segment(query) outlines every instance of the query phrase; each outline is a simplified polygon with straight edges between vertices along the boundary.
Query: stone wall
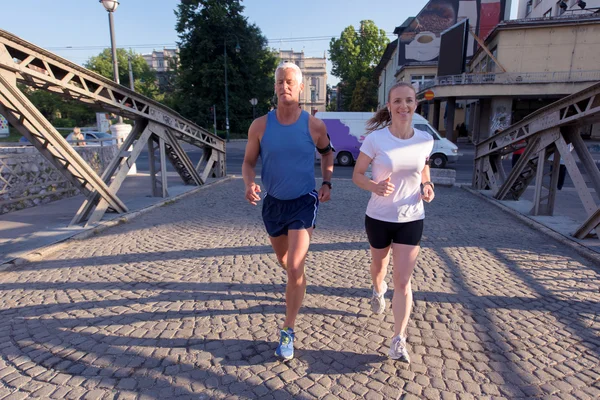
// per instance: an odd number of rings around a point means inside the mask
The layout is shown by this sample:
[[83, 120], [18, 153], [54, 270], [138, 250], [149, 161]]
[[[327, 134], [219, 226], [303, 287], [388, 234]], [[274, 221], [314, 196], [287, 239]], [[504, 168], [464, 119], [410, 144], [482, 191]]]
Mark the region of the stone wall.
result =
[[[6, 213], [46, 203], [78, 194], [79, 192], [55, 167], [32, 146], [22, 146], [20, 147], [0, 147], [0, 214]], [[108, 164], [117, 153], [118, 149], [116, 145], [96, 146], [73, 147], [99, 176]]]

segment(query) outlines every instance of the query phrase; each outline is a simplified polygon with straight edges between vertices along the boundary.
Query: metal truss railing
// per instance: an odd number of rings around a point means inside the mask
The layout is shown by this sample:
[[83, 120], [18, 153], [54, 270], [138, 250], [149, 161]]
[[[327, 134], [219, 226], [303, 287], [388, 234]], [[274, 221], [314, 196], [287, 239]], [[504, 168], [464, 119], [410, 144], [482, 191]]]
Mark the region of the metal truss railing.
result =
[[569, 71], [547, 72], [529, 72], [475, 73], [445, 76], [440, 76], [423, 83], [419, 88], [419, 92], [438, 86], [471, 85], [480, 85], [497, 84], [501, 85], [512, 84], [556, 83], [575, 82], [595, 82], [600, 81], [600, 70], [593, 70], [591, 71]]
[[[501, 132], [476, 144], [475, 165], [473, 184], [476, 189], [492, 189], [499, 200], [508, 199], [517, 200], [535, 177], [535, 194], [532, 214], [552, 215], [554, 206], [560, 159], [562, 158], [579, 196], [588, 215], [587, 219], [574, 235], [579, 238], [585, 237], [600, 224], [600, 208], [596, 205], [573, 156], [569, 150], [568, 143], [572, 145], [596, 192], [600, 194], [600, 172], [580, 134], [580, 127], [600, 122], [600, 82], [553, 103], [535, 112]], [[501, 157], [523, 146], [527, 146], [519, 161], [507, 176], [502, 168]], [[553, 154], [551, 173], [545, 167]]]
[[[219, 177], [225, 175], [225, 141], [193, 123], [167, 107], [114, 82], [0, 29], [0, 111], [64, 176], [86, 195], [87, 199], [72, 222], [77, 224], [92, 215], [95, 222], [99, 221], [106, 210], [110, 208], [118, 212], [126, 212], [127, 208], [116, 195], [125, 175], [141, 151], [141, 147], [136, 147], [136, 151], [127, 150], [138, 141], [161, 143], [161, 148], [168, 148], [168, 153], [161, 152], [161, 161], [164, 165], [167, 154], [186, 183], [202, 184], [210, 174]], [[136, 120], [140, 127], [134, 129], [123, 145], [112, 166], [101, 178], [86, 164], [64, 139], [17, 88], [17, 82], [39, 89], [51, 91], [99, 109]], [[205, 158], [195, 168], [177, 141], [183, 141], [202, 148]], [[114, 181], [113, 174], [117, 174], [120, 178]], [[163, 196], [167, 193], [164, 187]]]

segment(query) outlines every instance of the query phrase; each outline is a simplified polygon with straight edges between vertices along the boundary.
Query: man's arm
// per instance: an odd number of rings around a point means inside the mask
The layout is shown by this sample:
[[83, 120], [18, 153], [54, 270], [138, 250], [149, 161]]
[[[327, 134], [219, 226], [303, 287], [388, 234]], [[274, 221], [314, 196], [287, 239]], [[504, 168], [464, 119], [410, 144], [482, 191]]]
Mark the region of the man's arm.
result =
[[[318, 150], [322, 150], [327, 149], [325, 153], [321, 153], [321, 171], [323, 179], [323, 182], [330, 182], [333, 174], [333, 164], [334, 160], [333, 155], [333, 149], [331, 148], [330, 139], [327, 133], [326, 127], [323, 121], [311, 116], [309, 120], [309, 128], [312, 136], [315, 140], [315, 144]], [[331, 187], [323, 184], [319, 190], [319, 200], [324, 202], [329, 200]]]
[[260, 139], [266, 126], [266, 117], [261, 117], [253, 121], [248, 132], [248, 141], [246, 146], [244, 160], [242, 166], [242, 174], [245, 185], [245, 199], [255, 206], [256, 202], [260, 200], [260, 196], [255, 193], [260, 192], [260, 187], [255, 182], [256, 173], [255, 170], [256, 165], [260, 152]]
[[[311, 122], [310, 127], [311, 133], [316, 139], [315, 144], [318, 149], [326, 149], [330, 144], [330, 139], [327, 133], [325, 123], [317, 118], [311, 117]], [[321, 168], [322, 176], [324, 181], [330, 181], [333, 173], [333, 149], [329, 148], [327, 152], [321, 155]]]

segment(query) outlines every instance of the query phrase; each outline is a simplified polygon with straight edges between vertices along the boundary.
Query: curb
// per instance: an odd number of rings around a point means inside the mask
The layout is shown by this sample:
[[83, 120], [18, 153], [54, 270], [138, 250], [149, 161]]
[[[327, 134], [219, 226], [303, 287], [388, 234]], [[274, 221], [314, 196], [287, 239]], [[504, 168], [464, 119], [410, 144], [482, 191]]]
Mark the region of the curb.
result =
[[528, 226], [539, 231], [561, 243], [569, 247], [588, 260], [600, 265], [600, 253], [592, 250], [575, 241], [569, 237], [562, 234], [552, 229], [505, 205], [494, 199], [488, 197], [460, 183], [455, 185], [456, 186], [496, 206], [507, 213], [515, 217]]
[[198, 187], [173, 197], [166, 198], [159, 202], [139, 210], [127, 213], [108, 221], [101, 222], [97, 225], [86, 229], [67, 238], [62, 239], [57, 242], [31, 251], [4, 263], [0, 264], [0, 271], [33, 262], [39, 261], [49, 254], [55, 252], [68, 245], [68, 242], [75, 240], [83, 240], [95, 235], [109, 228], [129, 222], [138, 217], [166, 204], [171, 204], [196, 193], [206, 188], [232, 180], [236, 176], [230, 175], [221, 179]]

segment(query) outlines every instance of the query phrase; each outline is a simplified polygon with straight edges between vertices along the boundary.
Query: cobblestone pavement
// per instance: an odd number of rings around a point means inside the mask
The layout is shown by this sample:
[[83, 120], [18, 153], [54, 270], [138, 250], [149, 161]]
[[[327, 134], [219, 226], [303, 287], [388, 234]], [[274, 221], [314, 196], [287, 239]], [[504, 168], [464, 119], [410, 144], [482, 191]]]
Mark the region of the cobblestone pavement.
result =
[[149, 213], [83, 241], [73, 241], [42, 261], [0, 273], [0, 399], [140, 399], [279, 398], [372, 399], [394, 398], [443, 399], [502, 398], [512, 399], [541, 397], [589, 399], [600, 397], [600, 269], [559, 243], [523, 225], [506, 213], [458, 188], [438, 188], [435, 202], [428, 205], [422, 252], [414, 276], [415, 306], [409, 328], [409, 349], [413, 361], [410, 366], [386, 359], [392, 328], [390, 305], [384, 315], [372, 315], [369, 305], [370, 284], [368, 247], [363, 229], [363, 214], [368, 196], [347, 180], [334, 181], [334, 201], [323, 205], [307, 262], [308, 292], [297, 329], [297, 358], [287, 363], [278, 362], [273, 355], [284, 308], [284, 275], [270, 249], [260, 219], [260, 210], [243, 203], [243, 181], [237, 178]]

